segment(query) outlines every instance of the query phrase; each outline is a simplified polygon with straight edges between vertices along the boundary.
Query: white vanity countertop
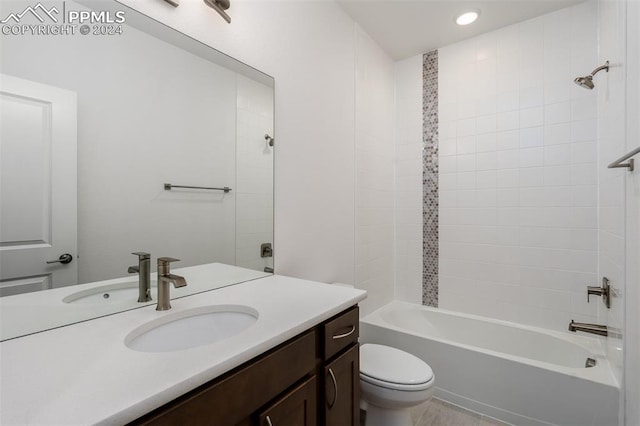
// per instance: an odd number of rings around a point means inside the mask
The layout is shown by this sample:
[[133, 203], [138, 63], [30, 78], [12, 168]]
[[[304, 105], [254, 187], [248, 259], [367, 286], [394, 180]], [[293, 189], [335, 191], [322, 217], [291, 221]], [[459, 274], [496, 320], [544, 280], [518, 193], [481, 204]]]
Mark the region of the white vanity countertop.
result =
[[[1, 386], [0, 391], [0, 425], [82, 424], [125, 424], [228, 371], [306, 330], [364, 299], [366, 291], [281, 276], [272, 276], [171, 301], [172, 311], [157, 312], [154, 305], [7, 341], [0, 343]], [[212, 344], [174, 352], [154, 353], [135, 352], [124, 345], [125, 337], [138, 326], [166, 315], [202, 306], [232, 304], [249, 306], [259, 312], [259, 318], [252, 326], [239, 334]]]

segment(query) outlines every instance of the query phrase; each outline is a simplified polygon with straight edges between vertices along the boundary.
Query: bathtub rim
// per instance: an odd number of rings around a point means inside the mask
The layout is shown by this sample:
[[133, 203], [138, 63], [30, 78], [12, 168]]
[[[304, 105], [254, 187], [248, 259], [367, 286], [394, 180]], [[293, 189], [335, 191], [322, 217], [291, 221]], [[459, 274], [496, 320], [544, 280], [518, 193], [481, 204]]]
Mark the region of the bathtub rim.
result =
[[[561, 374], [594, 382], [619, 389], [620, 387], [615, 378], [609, 361], [606, 357], [606, 350], [604, 346], [605, 339], [578, 335], [571, 335], [554, 330], [537, 327], [460, 312], [439, 308], [435, 308], [414, 303], [395, 300], [384, 305], [360, 319], [360, 322], [391, 329], [395, 331], [477, 352], [504, 359], [514, 362], [522, 363]], [[557, 338], [579, 346], [591, 354], [597, 361], [596, 367], [586, 368], [568, 367], [488, 349], [420, 333], [391, 324], [381, 317], [383, 312], [403, 308], [419, 309], [439, 314], [452, 315], [465, 318], [470, 320], [481, 321], [530, 331]]]

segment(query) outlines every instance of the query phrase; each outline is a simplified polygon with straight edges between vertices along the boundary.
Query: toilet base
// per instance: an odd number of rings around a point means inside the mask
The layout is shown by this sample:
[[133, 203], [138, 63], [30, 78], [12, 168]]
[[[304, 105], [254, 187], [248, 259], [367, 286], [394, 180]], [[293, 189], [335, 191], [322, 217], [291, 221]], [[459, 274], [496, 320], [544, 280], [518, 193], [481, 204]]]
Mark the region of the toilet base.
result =
[[412, 426], [413, 424], [410, 413], [410, 410], [406, 408], [397, 409], [381, 408], [368, 403], [365, 420], [365, 426]]

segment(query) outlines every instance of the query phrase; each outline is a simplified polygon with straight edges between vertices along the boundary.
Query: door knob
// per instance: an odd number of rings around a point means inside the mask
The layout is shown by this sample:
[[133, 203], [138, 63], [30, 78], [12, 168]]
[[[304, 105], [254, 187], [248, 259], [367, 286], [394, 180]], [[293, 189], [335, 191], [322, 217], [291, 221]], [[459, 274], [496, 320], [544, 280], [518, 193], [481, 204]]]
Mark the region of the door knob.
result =
[[45, 263], [50, 264], [58, 263], [65, 264], [72, 263], [73, 257], [71, 254], [66, 253], [61, 255], [60, 256], [57, 260], [48, 261]]

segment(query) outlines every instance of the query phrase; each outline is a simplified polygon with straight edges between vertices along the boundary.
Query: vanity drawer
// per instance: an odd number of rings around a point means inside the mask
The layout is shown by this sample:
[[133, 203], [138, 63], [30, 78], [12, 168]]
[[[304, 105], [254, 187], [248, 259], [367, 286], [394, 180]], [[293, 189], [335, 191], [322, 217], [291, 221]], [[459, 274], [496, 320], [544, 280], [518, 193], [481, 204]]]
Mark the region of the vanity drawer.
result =
[[359, 310], [357, 306], [354, 307], [344, 312], [338, 316], [330, 320], [324, 324], [322, 333], [323, 337], [323, 359], [328, 360], [343, 349], [358, 341], [359, 331]]

